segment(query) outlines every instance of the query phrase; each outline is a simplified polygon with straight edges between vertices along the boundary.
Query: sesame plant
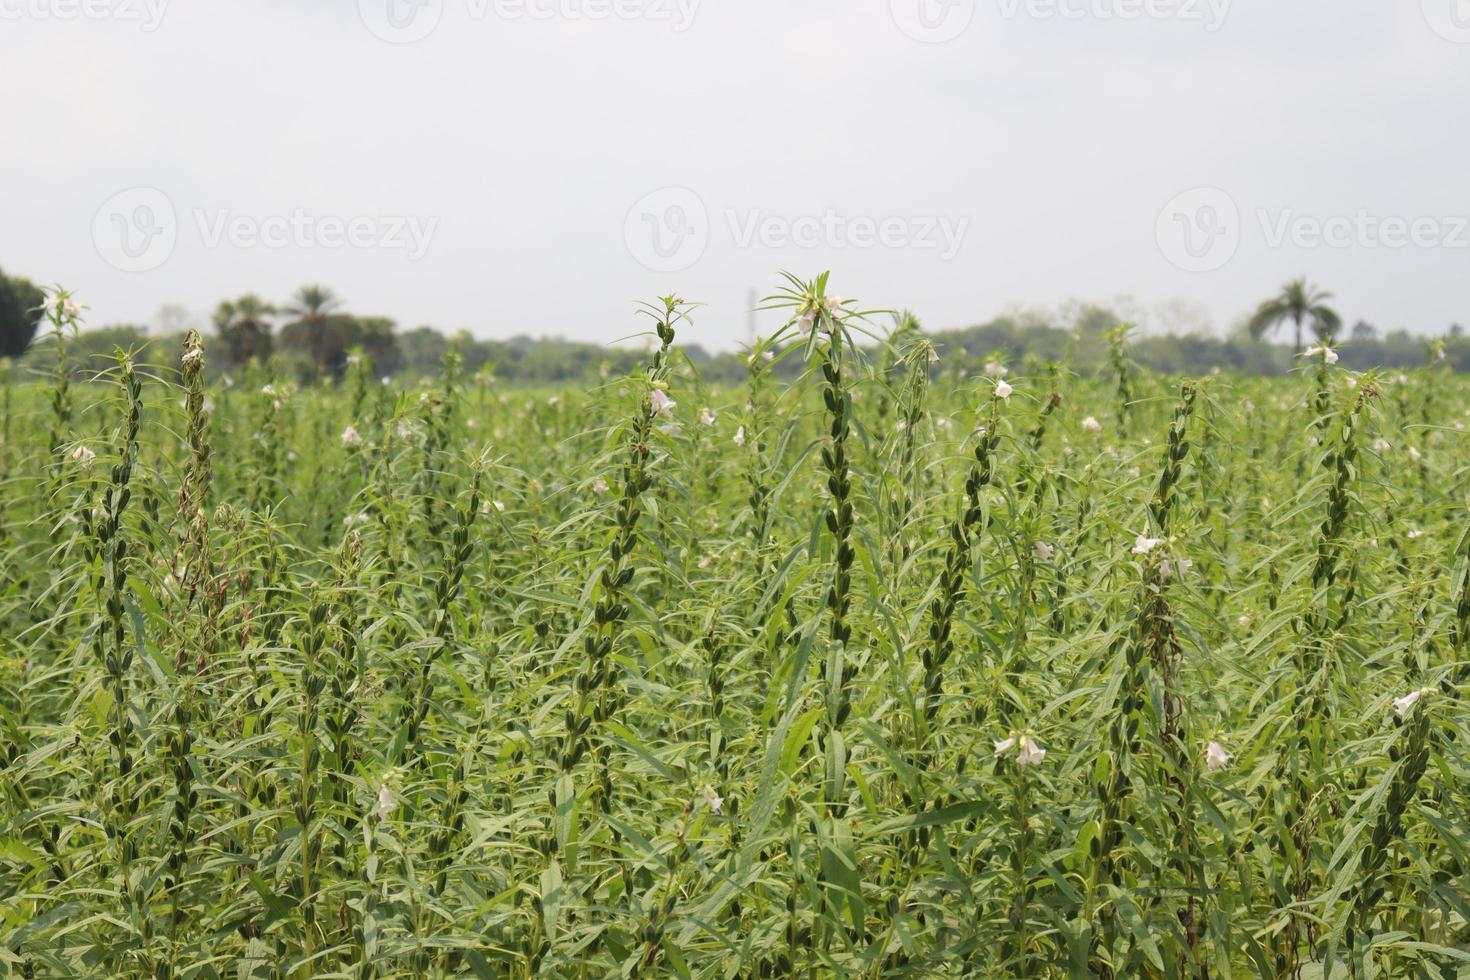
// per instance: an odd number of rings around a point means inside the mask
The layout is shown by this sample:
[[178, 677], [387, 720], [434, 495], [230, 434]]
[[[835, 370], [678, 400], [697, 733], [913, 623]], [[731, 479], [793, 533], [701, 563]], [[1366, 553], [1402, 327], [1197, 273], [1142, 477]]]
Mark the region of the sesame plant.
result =
[[173, 978], [684, 977], [1450, 978], [1470, 975], [1470, 521], [1464, 493], [1470, 389], [1439, 358], [1401, 375], [1349, 372], [1330, 347], [1311, 347], [1283, 378], [1163, 377], [1128, 359], [1126, 327], [1111, 332], [1102, 365], [1018, 363], [935, 347], [915, 317], [861, 308], [821, 277], [787, 277], [766, 303], [783, 324], [749, 348], [745, 382], [711, 384], [680, 348], [699, 328], [699, 308], [671, 295], [642, 308], [648, 354], [639, 370], [557, 390], [513, 388], [451, 349], [437, 378], [379, 383], [365, 354], [352, 354], [341, 379], [301, 385], [267, 362], [223, 372], [197, 333], [176, 350], [121, 351], [105, 372], [82, 374], [67, 353], [86, 308], [58, 289], [42, 309], [56, 348], [39, 370], [5, 375], [0, 523], [0, 976]]

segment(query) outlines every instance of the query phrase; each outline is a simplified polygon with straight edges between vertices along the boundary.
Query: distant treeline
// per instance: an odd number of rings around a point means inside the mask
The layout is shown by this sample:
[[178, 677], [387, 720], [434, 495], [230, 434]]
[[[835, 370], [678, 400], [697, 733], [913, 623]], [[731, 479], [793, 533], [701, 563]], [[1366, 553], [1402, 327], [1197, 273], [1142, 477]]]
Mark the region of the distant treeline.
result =
[[[438, 373], [448, 349], [455, 348], [469, 374], [489, 373], [506, 382], [529, 385], [556, 385], [627, 373], [647, 359], [637, 345], [606, 346], [524, 335], [502, 340], [479, 339], [464, 331], [451, 336], [425, 326], [402, 330], [389, 318], [348, 313], [330, 289], [308, 284], [279, 306], [251, 294], [218, 304], [205, 333], [206, 359], [213, 373], [237, 371], [249, 362], [269, 363], [276, 376], [306, 381], [342, 374], [352, 353], [370, 359], [377, 375], [417, 377]], [[1457, 370], [1470, 370], [1470, 341], [1454, 326], [1443, 339], [1428, 341], [1400, 329], [1384, 335], [1365, 322], [1343, 332], [1337, 314], [1317, 300], [1331, 298], [1298, 280], [1260, 308], [1253, 323], [1242, 325], [1227, 340], [1202, 334], [1133, 335], [1128, 354], [1135, 362], [1167, 374], [1200, 375], [1217, 369], [1253, 375], [1282, 374], [1295, 363], [1292, 348], [1259, 340], [1265, 331], [1288, 322], [1294, 310], [1310, 321], [1317, 336], [1344, 333], [1337, 340], [1342, 365], [1354, 369], [1410, 367], [1439, 356]], [[938, 371], [962, 374], [997, 360], [1016, 367], [1057, 363], [1085, 372], [1106, 362], [1107, 335], [1121, 318], [1102, 306], [1072, 304], [1061, 314], [1022, 313], [999, 317], [981, 325], [926, 334], [942, 354]], [[117, 348], [140, 351], [142, 362], [160, 368], [175, 364], [189, 318], [184, 310], [166, 307], [159, 315], [161, 330], [128, 325], [88, 329], [68, 341], [79, 375], [107, 369]], [[36, 329], [43, 293], [29, 281], [0, 275], [0, 355], [20, 356], [22, 368], [54, 367], [54, 338]], [[747, 376], [743, 354], [711, 353], [692, 343], [679, 347], [708, 381], [734, 383]], [[917, 326], [917, 320], [904, 313], [874, 326]], [[793, 359], [777, 369], [793, 373], [801, 368]]]
[[[601, 376], [627, 374], [646, 360], [646, 354], [632, 345], [611, 347], [552, 338], [513, 337], [505, 340], [482, 340], [464, 332], [450, 337], [430, 327], [384, 333], [368, 351], [378, 375], [414, 378], [437, 373], [449, 348], [456, 348], [468, 374], [487, 372], [506, 382], [528, 385], [551, 385], [589, 381]], [[1015, 367], [1058, 362], [1082, 372], [1103, 365], [1106, 355], [1103, 324], [1114, 322], [1110, 316], [1092, 315], [1085, 323], [1067, 328], [1005, 317], [966, 329], [942, 331], [928, 335], [941, 353], [940, 372], [975, 372], [994, 359]], [[1253, 375], [1278, 375], [1291, 369], [1295, 360], [1289, 347], [1241, 337], [1225, 339], [1194, 335], [1140, 335], [1130, 344], [1130, 358], [1164, 374], [1203, 375], [1216, 369]], [[117, 348], [141, 350], [143, 362], [160, 368], [174, 364], [182, 345], [182, 334], [151, 334], [135, 326], [89, 329], [68, 341], [70, 357], [81, 375], [107, 369]], [[1355, 370], [1379, 367], [1392, 369], [1423, 365], [1431, 355], [1425, 339], [1399, 330], [1380, 337], [1360, 335], [1339, 344], [1340, 364]], [[736, 353], [711, 353], [695, 344], [679, 346], [709, 382], [736, 383], [746, 376], [745, 357]], [[305, 381], [336, 371], [335, 364], [320, 365], [303, 353], [279, 348], [269, 354], [278, 375]], [[1470, 371], [1470, 338], [1452, 335], [1443, 338], [1445, 362], [1457, 370]], [[51, 369], [55, 361], [54, 341], [42, 335], [21, 361], [22, 368]], [[237, 366], [221, 355], [219, 338], [204, 336], [211, 373], [229, 372]], [[793, 359], [781, 366], [794, 373], [800, 367]]]

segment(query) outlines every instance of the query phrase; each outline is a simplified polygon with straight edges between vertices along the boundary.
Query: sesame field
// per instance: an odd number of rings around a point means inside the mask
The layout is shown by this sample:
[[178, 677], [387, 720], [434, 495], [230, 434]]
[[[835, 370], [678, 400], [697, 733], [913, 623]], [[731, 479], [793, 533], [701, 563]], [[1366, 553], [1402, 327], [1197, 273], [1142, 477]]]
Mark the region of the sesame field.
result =
[[[1008, 359], [1005, 352], [936, 350], [912, 320], [834, 297], [823, 279], [790, 282], [766, 303], [787, 325], [750, 350], [744, 385], [707, 383], [679, 347], [698, 337], [700, 308], [669, 296], [632, 313], [623, 332], [648, 331], [645, 365], [561, 390], [515, 388], [449, 354], [437, 378], [379, 380], [367, 356], [353, 355], [340, 378], [303, 385], [258, 362], [228, 375], [212, 363], [211, 338], [119, 357], [101, 376], [74, 371], [63, 339], [54, 362], [7, 374], [0, 462], [0, 976], [173, 978], [670, 977], [1452, 978], [1470, 975], [1470, 511], [1470, 387], [1431, 353], [1416, 370], [1354, 373], [1329, 348], [1310, 348], [1288, 377], [1163, 377], [1135, 365], [1119, 328], [1100, 367]], [[53, 299], [44, 330], [67, 336], [78, 310]]]

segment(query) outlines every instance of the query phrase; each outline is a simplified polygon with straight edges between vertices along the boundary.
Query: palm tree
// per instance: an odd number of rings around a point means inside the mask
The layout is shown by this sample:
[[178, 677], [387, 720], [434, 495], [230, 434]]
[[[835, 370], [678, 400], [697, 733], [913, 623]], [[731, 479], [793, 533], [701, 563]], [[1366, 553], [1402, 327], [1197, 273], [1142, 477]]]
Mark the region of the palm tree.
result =
[[1279, 295], [1262, 303], [1249, 322], [1248, 327], [1251, 339], [1259, 340], [1266, 333], [1281, 324], [1290, 321], [1294, 326], [1294, 350], [1300, 352], [1302, 348], [1302, 325], [1310, 320], [1312, 331], [1321, 343], [1328, 343], [1341, 329], [1341, 319], [1337, 312], [1325, 304], [1334, 296], [1308, 284], [1305, 278], [1299, 278], [1285, 285]]
[[300, 320], [312, 324], [319, 324], [340, 307], [342, 303], [329, 288], [316, 284], [301, 286], [284, 311], [296, 317]]
[[270, 356], [272, 347], [270, 317], [276, 313], [275, 309], [251, 293], [234, 300], [221, 302], [213, 315], [214, 326], [223, 344], [226, 362], [234, 365], [245, 364], [253, 358], [263, 361]]
[[311, 359], [318, 374], [325, 374], [334, 369], [346, 354], [345, 319], [337, 315], [342, 303], [331, 290], [323, 286], [314, 284], [300, 287], [285, 310], [294, 320], [282, 327], [281, 340], [283, 346], [307, 354]]

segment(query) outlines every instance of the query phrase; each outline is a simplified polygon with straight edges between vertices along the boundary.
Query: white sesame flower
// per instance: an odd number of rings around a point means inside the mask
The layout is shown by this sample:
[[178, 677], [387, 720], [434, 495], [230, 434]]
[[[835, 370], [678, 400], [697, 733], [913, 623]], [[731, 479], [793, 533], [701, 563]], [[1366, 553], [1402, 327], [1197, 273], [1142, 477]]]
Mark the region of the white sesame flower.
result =
[[653, 388], [650, 399], [651, 416], [656, 417], [661, 416], [671, 416], [677, 403], [669, 398], [668, 394], [661, 388]]
[[191, 347], [184, 352], [181, 358], [182, 363], [186, 365], [191, 365], [201, 360], [203, 356], [203, 352], [202, 348], [196, 347]]
[[1046, 750], [1041, 748], [1035, 741], [1028, 736], [1022, 735], [1019, 741], [1019, 750], [1017, 754], [1017, 766], [1023, 768], [1039, 765], [1043, 760], [1046, 754]]
[[1423, 537], [1424, 533], [1421, 529], [1411, 529], [1407, 534], [1407, 537], [1411, 540], [1417, 540], [1422, 537]]
[[1383, 438], [1379, 438], [1372, 445], [1373, 450], [1380, 453], [1388, 451], [1392, 448], [1389, 442]]
[[1036, 560], [1043, 562], [1047, 562], [1051, 561], [1055, 554], [1055, 550], [1053, 546], [1044, 542], [1038, 541], [1033, 544], [1033, 554]]
[[723, 815], [724, 798], [719, 796], [713, 788], [709, 786], [705, 786], [703, 791], [704, 801], [709, 807], [711, 812], [716, 815]]
[[733, 438], [734, 443], [739, 447], [744, 447], [746, 440], [746, 432], [745, 428], [742, 424], [737, 430]]
[[1238, 626], [1243, 629], [1249, 627], [1252, 621], [1252, 617], [1248, 612], [1239, 616], [1237, 620]]
[[1129, 469], [1129, 476], [1134, 479], [1137, 479], [1141, 477], [1141, 468], [1138, 466], [1134, 466]]
[[547, 401], [548, 406], [556, 407], [561, 401], [560, 396], [553, 395], [548, 398]]
[[716, 413], [706, 406], [701, 411], [698, 417], [699, 425], [706, 427], [710, 427], [714, 425], [716, 420]]
[[816, 320], [816, 312], [814, 308], [808, 308], [801, 313], [796, 321], [798, 329], [803, 336], [807, 336], [811, 334]]
[[497, 512], [502, 513], [506, 510], [506, 506], [501, 500], [493, 500], [493, 506]]
[[1410, 447], [1408, 452], [1412, 462], [1418, 462], [1422, 460], [1422, 453], [1415, 447]]
[[376, 800], [375, 812], [380, 820], [387, 820], [397, 808], [397, 801], [387, 781], [384, 781], [379, 787]]
[[1014, 748], [1018, 748], [1016, 761], [1018, 767], [1023, 768], [1039, 765], [1046, 755], [1046, 751], [1028, 735], [1010, 737], [1002, 741], [993, 742], [995, 756], [1001, 756]]
[[354, 426], [348, 425], [343, 431], [341, 435], [341, 441], [344, 446], [349, 447], [360, 447], [363, 443], [363, 439], [360, 433]]
[[928, 363], [931, 365], [939, 363], [940, 357], [936, 349], [931, 346], [928, 350], [927, 355]]
[[369, 522], [370, 518], [369, 514], [364, 511], [345, 517], [343, 521], [344, 526], [351, 527], [357, 524], [364, 524]]
[[1220, 771], [1228, 766], [1232, 757], [1219, 742], [1211, 740], [1208, 744], [1206, 750], [1206, 766], [1211, 771]]
[[59, 312], [62, 319], [73, 320], [80, 314], [80, 307], [68, 294], [56, 294], [47, 298], [45, 302], [45, 312], [49, 315], [55, 315]]
[[1162, 579], [1167, 581], [1176, 576], [1182, 579], [1193, 567], [1194, 563], [1191, 559], [1177, 558], [1175, 559], [1165, 559], [1161, 564], [1160, 568]]
[[95, 462], [96, 456], [95, 452], [83, 445], [79, 445], [71, 452], [70, 457], [73, 461], [78, 463], [84, 470], [90, 470]]
[[1007, 400], [1013, 392], [1012, 386], [1003, 380], [998, 380], [994, 387], [994, 392], [995, 396], [1003, 400]]
[[844, 312], [842, 308], [847, 301], [843, 298], [838, 296], [826, 297], [825, 306], [827, 314], [823, 322], [825, 332], [829, 334], [835, 333], [842, 323], [840, 314]]
[[1144, 556], [1152, 552], [1154, 548], [1166, 543], [1166, 539], [1160, 538], [1151, 538], [1144, 535], [1139, 535], [1131, 552], [1134, 556]]
[[1088, 416], [1081, 422], [1081, 427], [1085, 432], [1098, 433], [1102, 432], [1102, 426], [1094, 416]]
[[1333, 365], [1337, 363], [1339, 358], [1337, 352], [1326, 346], [1314, 346], [1307, 349], [1302, 356], [1310, 358], [1320, 355], [1326, 364]]
[[1414, 691], [1409, 694], [1397, 699], [1393, 702], [1395, 713], [1401, 718], [1406, 717], [1412, 709], [1423, 697], [1426, 692], [1423, 689]]
[[984, 373], [988, 376], [996, 378], [1005, 378], [1009, 373], [1007, 368], [1003, 365], [996, 361], [992, 360], [987, 362], [984, 367]]
[[349, 354], [346, 356], [345, 363], [349, 366], [356, 366], [360, 364], [362, 359], [360, 355], [356, 354]]
[[600, 496], [608, 492], [610, 486], [604, 478], [599, 477], [593, 483], [592, 488], [595, 493]]

